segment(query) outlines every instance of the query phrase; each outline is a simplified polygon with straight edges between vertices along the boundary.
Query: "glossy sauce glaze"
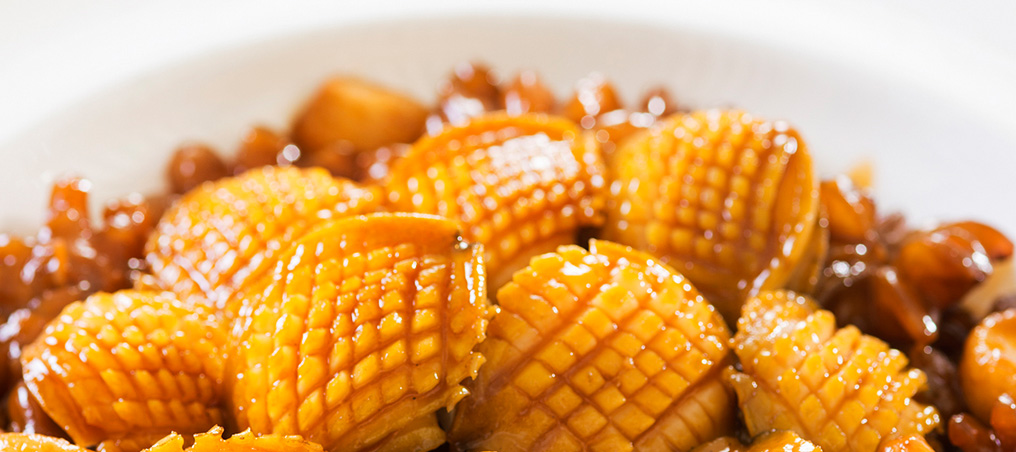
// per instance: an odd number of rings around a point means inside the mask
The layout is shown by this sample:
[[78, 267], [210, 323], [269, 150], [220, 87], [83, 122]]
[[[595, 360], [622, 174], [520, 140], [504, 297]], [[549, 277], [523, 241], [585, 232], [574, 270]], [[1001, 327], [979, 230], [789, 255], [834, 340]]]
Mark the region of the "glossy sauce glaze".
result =
[[[733, 110], [687, 111], [662, 88], [650, 89], [633, 105], [601, 74], [582, 78], [569, 98], [557, 98], [532, 70], [506, 78], [484, 65], [463, 63], [453, 67], [433, 106], [366, 80], [343, 76], [330, 79], [301, 107], [287, 132], [252, 126], [228, 155], [201, 143], [184, 143], [166, 164], [168, 193], [126, 197], [107, 206], [98, 225], [87, 214], [88, 181], [68, 178], [54, 185], [48, 223], [33, 237], [0, 236], [0, 343], [8, 356], [0, 371], [8, 431], [41, 433], [108, 451], [140, 451], [167, 435], [152, 451], [182, 450], [196, 433], [195, 450], [429, 450], [442, 445], [458, 450], [691, 450], [781, 450], [1002, 451], [1016, 447], [1016, 389], [1011, 380], [1016, 342], [1011, 240], [987, 224], [962, 220], [914, 230], [901, 215], [879, 211], [863, 171], [819, 181], [805, 137], [788, 124]], [[0, 433], [0, 445], [80, 450], [56, 438]]]

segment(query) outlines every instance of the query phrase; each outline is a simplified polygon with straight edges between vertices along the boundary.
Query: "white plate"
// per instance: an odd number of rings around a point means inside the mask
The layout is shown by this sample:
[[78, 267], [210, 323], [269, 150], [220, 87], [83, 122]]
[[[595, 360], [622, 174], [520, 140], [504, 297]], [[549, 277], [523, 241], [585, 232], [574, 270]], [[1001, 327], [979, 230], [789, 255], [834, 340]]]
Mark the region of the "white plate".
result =
[[[802, 24], [787, 22], [798, 34], [764, 33], [765, 26], [736, 29], [737, 21], [689, 20], [686, 16], [658, 17], [648, 12], [615, 18], [604, 12], [583, 17], [562, 13], [445, 15], [439, 17], [385, 19], [371, 18], [289, 34], [287, 37], [251, 40], [233, 48], [195, 55], [95, 93], [0, 142], [0, 230], [28, 230], [40, 221], [49, 184], [58, 174], [80, 174], [94, 181], [93, 192], [98, 201], [132, 192], [162, 189], [164, 164], [176, 144], [189, 140], [202, 140], [231, 153], [243, 129], [251, 124], [285, 127], [294, 108], [328, 75], [342, 72], [372, 78], [428, 100], [453, 63], [477, 58], [508, 74], [520, 68], [536, 68], [562, 96], [574, 80], [592, 71], [601, 71], [617, 84], [625, 101], [634, 102], [646, 88], [663, 83], [676, 95], [677, 100], [697, 107], [736, 105], [768, 118], [784, 118], [796, 125], [806, 137], [822, 175], [848, 170], [853, 165], [868, 160], [875, 164], [879, 199], [885, 209], [903, 209], [917, 220], [979, 218], [1016, 233], [1016, 121], [999, 113], [1011, 110], [982, 101], [997, 92], [1001, 100], [1013, 99], [1011, 83], [970, 82], [965, 74], [930, 74], [925, 60], [909, 54], [893, 58], [893, 47], [859, 50], [857, 46], [832, 46], [826, 52], [819, 44], [840, 42], [811, 24], [815, 41], [788, 39], [800, 35]], [[872, 44], [873, 36], [855, 36], [850, 42]]]

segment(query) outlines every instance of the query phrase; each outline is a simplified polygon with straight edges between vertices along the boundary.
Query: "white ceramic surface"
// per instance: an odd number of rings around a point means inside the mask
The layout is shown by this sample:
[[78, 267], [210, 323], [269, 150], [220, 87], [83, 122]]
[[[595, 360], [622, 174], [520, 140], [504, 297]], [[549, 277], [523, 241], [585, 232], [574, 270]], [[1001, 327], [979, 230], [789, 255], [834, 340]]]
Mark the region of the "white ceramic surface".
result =
[[258, 123], [284, 128], [293, 110], [328, 74], [351, 73], [374, 79], [427, 99], [454, 62], [477, 58], [508, 74], [520, 68], [536, 68], [561, 95], [566, 94], [574, 80], [595, 69], [616, 82], [624, 99], [634, 102], [645, 88], [666, 84], [681, 102], [698, 107], [737, 105], [765, 117], [788, 119], [802, 131], [824, 176], [866, 160], [875, 163], [880, 202], [887, 209], [904, 209], [917, 220], [980, 218], [1016, 234], [1016, 120], [989, 95], [997, 92], [1003, 104], [1013, 92], [1012, 86], [965, 82], [961, 73], [938, 79], [912, 54], [894, 56], [872, 45], [867, 53], [852, 45], [817, 49], [814, 42], [789, 40], [778, 32], [767, 39], [678, 17], [663, 18], [645, 14], [564, 14], [557, 8], [549, 13], [446, 14], [415, 18], [403, 13], [393, 20], [382, 15], [252, 39], [212, 51], [199, 52], [133, 78], [106, 87], [0, 139], [0, 230], [28, 230], [39, 222], [50, 182], [59, 174], [80, 174], [94, 181], [93, 195], [100, 201], [132, 191], [153, 191], [162, 188], [164, 163], [175, 145], [188, 140], [205, 141], [231, 153], [245, 126]]

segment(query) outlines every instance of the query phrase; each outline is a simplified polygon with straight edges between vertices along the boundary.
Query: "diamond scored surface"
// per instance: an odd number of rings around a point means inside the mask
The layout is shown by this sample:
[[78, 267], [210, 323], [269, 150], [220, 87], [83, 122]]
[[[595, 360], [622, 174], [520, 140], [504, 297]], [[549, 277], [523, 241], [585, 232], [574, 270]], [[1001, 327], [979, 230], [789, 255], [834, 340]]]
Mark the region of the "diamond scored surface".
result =
[[299, 434], [331, 451], [381, 450], [387, 442], [398, 442], [403, 434], [422, 435], [438, 443], [418, 445], [435, 447], [444, 440], [434, 414], [439, 408], [452, 406], [466, 394], [460, 383], [473, 376], [484, 358], [472, 349], [484, 336], [488, 315], [480, 248], [461, 243], [455, 223], [435, 217], [406, 214], [377, 214], [329, 222], [300, 239], [278, 261], [272, 273], [250, 287], [233, 329], [234, 343], [231, 361], [232, 410], [241, 427], [257, 433]]
[[92, 446], [107, 440], [119, 450], [139, 450], [172, 431], [191, 433], [202, 432], [225, 420], [220, 408], [223, 352], [226, 339], [225, 330], [215, 316], [194, 312], [170, 294], [126, 290], [113, 294], [100, 293], [66, 307], [59, 317], [49, 325], [41, 337], [26, 349], [22, 359], [26, 384], [46, 411], [80, 446]]
[[655, 450], [685, 450], [728, 432], [733, 420], [732, 396], [724, 387], [718, 374], [729, 361], [728, 330], [720, 317], [683, 278], [645, 255], [609, 242], [593, 241], [590, 252], [576, 246], [560, 247], [556, 253], [538, 256], [497, 294], [501, 310], [490, 325], [490, 338], [479, 347], [488, 360], [470, 389], [473, 394], [459, 406], [448, 439], [461, 450]]
[[742, 112], [711, 110], [673, 116], [647, 131], [626, 141], [618, 151], [608, 198], [607, 219], [602, 238], [620, 242], [654, 254], [684, 274], [699, 288], [730, 322], [736, 320], [743, 297], [760, 289], [783, 287], [801, 260], [817, 220], [818, 194], [810, 157], [804, 143], [795, 131], [782, 122], [764, 122]]
[[926, 384], [922, 371], [907, 368], [907, 357], [876, 338], [862, 334], [853, 325], [837, 330], [834, 316], [830, 312], [818, 309], [812, 301], [792, 292], [762, 292], [747, 302], [733, 342], [744, 371], [730, 373], [749, 432], [754, 435], [774, 429], [793, 431], [823, 447], [827, 452], [844, 451], [875, 451], [881, 441], [894, 435], [923, 434], [930, 432], [940, 423], [936, 408], [913, 401], [912, 396]]
[[178, 294], [184, 300], [224, 307], [230, 295], [250, 280], [265, 272], [275, 256], [284, 251], [289, 243], [326, 219], [375, 212], [382, 200], [376, 189], [361, 187], [350, 181], [332, 178], [325, 170], [267, 166], [249, 171], [239, 176], [205, 184], [184, 195], [164, 216], [147, 244], [146, 253], [152, 271], [164, 288]]
[[564, 119], [534, 114], [515, 116], [497, 113], [473, 119], [467, 125], [448, 128], [438, 135], [425, 137], [416, 143], [408, 155], [396, 162], [386, 183], [390, 210], [436, 214], [461, 222], [465, 239], [484, 244], [492, 289], [509, 281], [514, 271], [525, 266], [529, 258], [537, 254], [553, 251], [556, 246], [572, 242], [578, 227], [602, 224], [604, 170], [596, 141], [590, 136], [581, 134], [576, 125]]

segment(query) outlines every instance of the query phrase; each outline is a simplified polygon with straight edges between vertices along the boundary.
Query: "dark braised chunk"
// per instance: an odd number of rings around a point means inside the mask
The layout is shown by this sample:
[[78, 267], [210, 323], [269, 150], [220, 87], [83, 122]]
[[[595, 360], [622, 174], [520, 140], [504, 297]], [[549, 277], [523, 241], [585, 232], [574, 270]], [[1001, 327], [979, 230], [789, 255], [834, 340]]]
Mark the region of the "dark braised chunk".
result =
[[917, 232], [905, 239], [893, 264], [918, 288], [922, 297], [935, 307], [943, 308], [956, 303], [975, 286], [989, 277], [993, 272], [992, 264], [1013, 255], [1013, 244], [996, 230], [983, 224], [971, 222], [961, 222], [941, 226], [929, 231]]
[[563, 108], [563, 115], [587, 129], [591, 129], [595, 122], [595, 118], [601, 114], [622, 108], [622, 104], [613, 85], [602, 74], [593, 73], [577, 82], [574, 94]]
[[1008, 450], [1016, 450], [1016, 404], [1008, 397], [1002, 397], [992, 410], [991, 415], [990, 423], [1000, 443]]
[[372, 82], [349, 77], [336, 77], [326, 81], [294, 120], [290, 139], [305, 153], [312, 154], [318, 150], [340, 141], [347, 141], [358, 151], [368, 150], [393, 143], [406, 143], [414, 141], [423, 133], [428, 110], [413, 98]]
[[944, 353], [929, 346], [923, 346], [908, 353], [912, 367], [923, 370], [928, 380], [927, 389], [914, 397], [917, 401], [933, 405], [937, 408], [944, 419], [960, 413], [966, 409], [966, 404], [962, 396], [956, 364], [948, 358]]
[[284, 149], [291, 144], [288, 140], [272, 130], [262, 126], [256, 126], [249, 129], [242, 139], [239, 147], [236, 152], [232, 175], [239, 175], [251, 169], [264, 166], [293, 163], [283, 153]]
[[316, 150], [315, 152], [303, 155], [297, 162], [299, 166], [307, 168], [316, 167], [324, 168], [335, 177], [342, 177], [357, 180], [357, 168], [356, 163], [361, 154], [367, 154], [374, 151], [359, 151], [355, 150], [350, 142], [342, 140], [331, 144]]
[[919, 345], [934, 343], [938, 337], [938, 329], [937, 324], [940, 313], [936, 310], [930, 310], [922, 301], [915, 288], [905, 279], [901, 278], [893, 267], [884, 266], [877, 269], [867, 282], [870, 284], [869, 295], [872, 299], [874, 310], [879, 313], [885, 313], [899, 325], [900, 329], [892, 330], [885, 329], [885, 324], [875, 324], [882, 327], [881, 335], [891, 341], [898, 343], [904, 343], [912, 341]]
[[[624, 141], [638, 132], [648, 129], [665, 117], [681, 112], [669, 92], [661, 87], [655, 88], [648, 91], [635, 109], [626, 108], [621, 104], [609, 82], [602, 80], [598, 74], [594, 74], [579, 82], [575, 95], [565, 109], [565, 115], [577, 115], [581, 113], [585, 115], [576, 120], [585, 128], [593, 131], [597, 140], [601, 145], [605, 160], [610, 162], [613, 158], [616, 149]], [[595, 109], [599, 113], [591, 113]]]
[[896, 215], [881, 218], [871, 197], [844, 176], [821, 183], [822, 224], [830, 230], [830, 251], [815, 294], [821, 303], [837, 314], [841, 322], [856, 325], [866, 332], [879, 336], [902, 348], [912, 344], [929, 345], [938, 341], [942, 312], [957, 304], [976, 286], [991, 276], [994, 266], [1012, 256], [1012, 243], [995, 229], [981, 223], [965, 222], [946, 224], [930, 230], [907, 231], [902, 216]]
[[395, 144], [393, 145], [381, 147], [371, 151], [364, 152], [357, 154], [356, 159], [353, 179], [359, 181], [366, 183], [380, 182], [388, 175], [393, 163], [400, 158], [406, 155], [411, 149], [411, 145], [401, 144]]
[[0, 234], [0, 300], [2, 304], [0, 308], [5, 315], [16, 309], [21, 304], [21, 300], [27, 300], [31, 298], [33, 291], [31, 281], [21, 277], [24, 268], [32, 256], [32, 245], [21, 238], [11, 236], [7, 234]]
[[144, 267], [142, 256], [147, 239], [171, 203], [173, 199], [167, 196], [158, 196], [144, 197], [136, 194], [108, 203], [104, 210], [102, 228], [95, 237], [96, 248], [100, 252], [96, 256], [96, 261], [109, 263], [105, 267], [105, 276], [115, 282], [106, 286], [101, 290], [113, 290], [127, 286]]
[[172, 193], [182, 194], [196, 187], [204, 182], [218, 179], [226, 176], [228, 172], [226, 165], [220, 157], [210, 147], [200, 144], [193, 144], [183, 146], [177, 149], [172, 156], [167, 169], [167, 175]]
[[950, 419], [947, 431], [949, 440], [952, 444], [964, 452], [1007, 452], [1016, 450], [1016, 406], [1011, 399], [1006, 398], [997, 402], [991, 413], [990, 426], [987, 426], [969, 414], [965, 413], [955, 415]]
[[501, 90], [499, 77], [485, 65], [478, 63], [463, 62], [456, 65], [448, 79], [439, 88], [439, 98], [436, 108], [436, 113], [429, 116], [427, 120], [427, 132], [433, 135], [441, 132], [445, 123], [460, 126], [466, 124], [469, 119], [490, 112], [503, 109], [504, 96]]
[[503, 108], [500, 84], [500, 80], [496, 73], [482, 63], [463, 63], [456, 64], [447, 84], [440, 88], [441, 97], [445, 99], [453, 96], [474, 99], [482, 103], [486, 111], [491, 111]]
[[830, 232], [831, 241], [842, 243], [879, 243], [880, 239], [877, 228], [878, 223], [876, 209], [874, 201], [862, 188], [855, 186], [852, 180], [844, 176], [840, 176], [831, 180], [823, 181], [820, 185], [823, 214]]
[[[182, 144], [165, 167], [169, 191], [154, 197], [129, 196], [106, 205], [95, 224], [89, 216], [87, 180], [67, 179], [54, 184], [46, 225], [33, 236], [0, 235], [0, 388], [7, 396], [0, 424], [10, 431], [76, 438], [99, 451], [142, 451], [165, 432], [138, 429], [150, 421], [188, 434], [168, 436], [150, 451], [182, 451], [194, 432], [222, 423], [254, 431], [232, 436], [218, 427], [195, 437], [193, 450], [298, 448], [361, 451], [380, 441], [393, 450], [451, 450], [481, 443], [538, 450], [590, 447], [759, 451], [777, 447], [832, 450], [1016, 452], [1016, 301], [1012, 241], [989, 225], [966, 220], [913, 230], [902, 215], [880, 212], [871, 194], [871, 164], [817, 185], [804, 143], [784, 122], [765, 122], [741, 112], [690, 112], [663, 87], [648, 89], [636, 103], [622, 104], [615, 85], [600, 74], [588, 75], [561, 99], [532, 69], [504, 78], [482, 63], [454, 65], [430, 106], [374, 82], [341, 75], [324, 81], [284, 131], [257, 125], [246, 130], [231, 156], [201, 144]], [[252, 324], [231, 331], [243, 336], [243, 360], [160, 355], [175, 364], [241, 367], [250, 370], [205, 377], [168, 377], [153, 351], [173, 336], [185, 350], [204, 334], [158, 334], [187, 313], [222, 308]], [[354, 253], [357, 242], [332, 242], [361, 217], [329, 223], [328, 234], [311, 232], [318, 223], [377, 210], [426, 212], [458, 220], [439, 229], [485, 245], [481, 267], [479, 248], [441, 248], [461, 272], [445, 273], [436, 257], [413, 261], [413, 250], [436, 243], [406, 224], [427, 220], [383, 214], [362, 230], [365, 251], [376, 240], [393, 241], [378, 253]], [[96, 304], [87, 324], [67, 323], [80, 300], [130, 287], [192, 295], [175, 312], [146, 317], [132, 304], [118, 310]], [[813, 296], [824, 308], [797, 302], [746, 310], [749, 325], [736, 332], [737, 360], [727, 353], [727, 340], [704, 341], [718, 309], [737, 320], [744, 297], [763, 289], [787, 289]], [[86, 451], [48, 437], [0, 432], [0, 446]], [[634, 251], [603, 242], [587, 251], [572, 245], [605, 236], [657, 254], [649, 270], [632, 271]], [[335, 245], [328, 266], [295, 249], [288, 265], [278, 265], [292, 243], [317, 243]], [[655, 278], [670, 263], [689, 282], [664, 292], [643, 289], [678, 280]], [[448, 309], [449, 319], [435, 317], [431, 303], [444, 297], [482, 309]], [[442, 430], [433, 412], [465, 397]], [[627, 256], [609, 273], [596, 248]], [[583, 318], [547, 330], [553, 321], [579, 307]], [[47, 375], [79, 375], [68, 381], [39, 379], [41, 368], [62, 362]], [[750, 437], [797, 420], [808, 428]], [[437, 339], [420, 338], [416, 328], [450, 327]], [[223, 379], [236, 379], [227, 385], [235, 406], [218, 403]], [[708, 363], [690, 354], [712, 347], [724, 352]], [[765, 153], [790, 136], [795, 144], [777, 157]], [[526, 420], [512, 425], [484, 421], [514, 413]], [[486, 299], [502, 300], [488, 330]], [[196, 405], [179, 404], [196, 391], [211, 395]], [[254, 297], [281, 309], [256, 310], [246, 297]], [[141, 257], [148, 242], [161, 247], [147, 262]], [[539, 341], [546, 354], [516, 354]], [[158, 233], [152, 232], [170, 204], [173, 210]], [[680, 293], [706, 293], [676, 306]], [[113, 374], [132, 360], [128, 380]], [[444, 395], [422, 406], [435, 386]], [[40, 391], [40, 381], [68, 392]], [[688, 376], [703, 377], [701, 386], [689, 386]], [[371, 334], [383, 335], [407, 334], [397, 342]], [[466, 341], [445, 340], [466, 330]], [[720, 433], [734, 436], [699, 445]], [[320, 300], [340, 300], [326, 310]], [[687, 147], [676, 157], [663, 151]]]
[[131, 286], [132, 275], [144, 269], [142, 250], [145, 241], [162, 214], [166, 200], [162, 198], [147, 200], [136, 194], [109, 204], [104, 211], [101, 227], [94, 226], [90, 220], [88, 202], [89, 182], [71, 177], [53, 185], [47, 223], [35, 237], [21, 239], [5, 236], [6, 245], [0, 246], [0, 280], [4, 281], [0, 289], [0, 305], [8, 316], [0, 328], [0, 350], [6, 362], [0, 366], [0, 386], [6, 390], [20, 378], [19, 358], [22, 346], [32, 341], [66, 305], [98, 291], [113, 291]]
[[0, 357], [3, 361], [0, 368], [0, 375], [4, 378], [1, 382], [3, 391], [8, 389], [22, 378], [22, 370], [20, 360], [22, 349], [36, 339], [44, 330], [47, 323], [57, 317], [65, 306], [81, 299], [98, 290], [85, 291], [75, 287], [64, 287], [45, 291], [42, 295], [32, 298], [26, 307], [19, 309], [8, 316], [0, 328]]
[[521, 71], [504, 90], [502, 104], [508, 114], [515, 115], [532, 112], [548, 113], [555, 110], [557, 101], [554, 95], [533, 70]]
[[449, 84], [439, 89], [443, 94], [453, 92], [464, 96], [482, 100], [490, 109], [497, 109], [502, 106], [497, 102], [501, 95], [500, 78], [497, 73], [485, 64], [476, 62], [462, 62], [454, 66], [452, 75], [449, 79]]
[[597, 116], [591, 128], [594, 132], [597, 141], [601, 143], [605, 159], [610, 161], [613, 157], [618, 145], [638, 132], [647, 129], [656, 123], [657, 117], [645, 112], [632, 112], [622, 109], [616, 109]]
[[644, 95], [639, 105], [641, 111], [649, 113], [657, 117], [664, 117], [682, 111], [679, 105], [669, 91], [664, 87], [660, 86], [648, 90]]
[[961, 357], [965, 343], [970, 332], [977, 324], [978, 320], [968, 311], [960, 307], [953, 307], [942, 311], [941, 319], [938, 323], [939, 329], [939, 338], [935, 345], [936, 349], [946, 354], [953, 363], [958, 363]]

